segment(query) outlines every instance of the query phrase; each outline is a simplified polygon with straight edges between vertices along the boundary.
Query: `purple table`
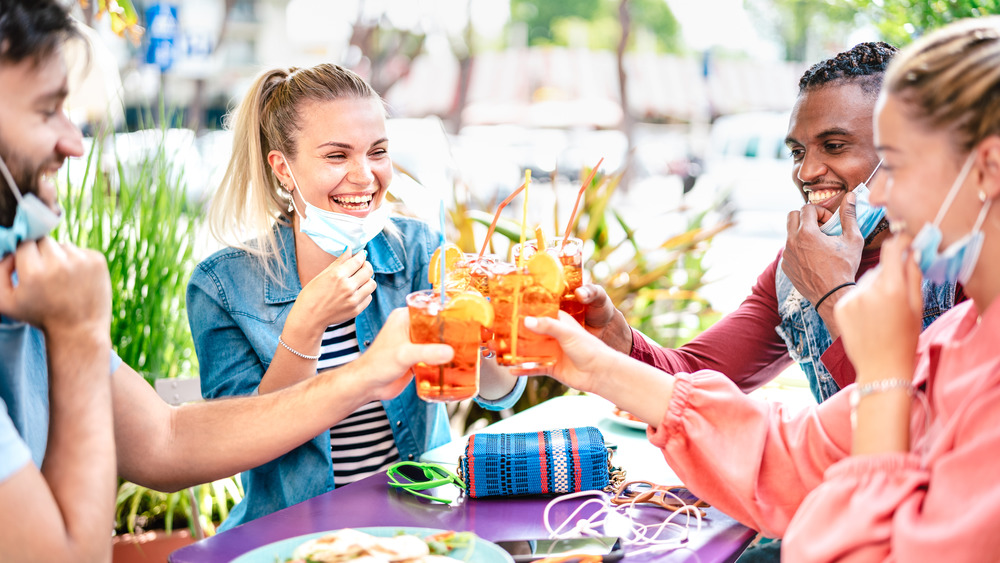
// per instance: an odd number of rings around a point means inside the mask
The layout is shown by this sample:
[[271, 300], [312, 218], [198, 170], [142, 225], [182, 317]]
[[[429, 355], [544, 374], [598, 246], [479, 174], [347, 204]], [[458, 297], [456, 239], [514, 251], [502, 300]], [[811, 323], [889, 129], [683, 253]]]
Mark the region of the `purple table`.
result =
[[[524, 497], [500, 499], [460, 499], [450, 507], [389, 489], [385, 474], [377, 474], [360, 481], [242, 525], [174, 552], [169, 559], [173, 563], [214, 563], [228, 561], [257, 547], [294, 536], [348, 527], [391, 526], [408, 526], [471, 531], [485, 539], [493, 541], [547, 536], [542, 519], [544, 508], [553, 497]], [[649, 479], [666, 485], [676, 482], [658, 450], [646, 441], [644, 433], [605, 420], [609, 405], [600, 398], [581, 396], [556, 398], [489, 427], [486, 431], [517, 431], [593, 424], [602, 430], [607, 441], [618, 444], [616, 459], [629, 472], [628, 479]], [[755, 532], [713, 508], [709, 508], [700, 533], [691, 526], [691, 537], [685, 548], [672, 551], [632, 556], [626, 551], [625, 562], [696, 560], [704, 563], [733, 561], [754, 538]], [[425, 454], [421, 459], [446, 463], [456, 459], [454, 455], [464, 440], [460, 439]], [[559, 503], [550, 513], [550, 521], [561, 524], [585, 499]], [[667, 514], [657, 507], [641, 508], [642, 523], [656, 523]], [[448, 491], [436, 490], [439, 496], [447, 496]]]

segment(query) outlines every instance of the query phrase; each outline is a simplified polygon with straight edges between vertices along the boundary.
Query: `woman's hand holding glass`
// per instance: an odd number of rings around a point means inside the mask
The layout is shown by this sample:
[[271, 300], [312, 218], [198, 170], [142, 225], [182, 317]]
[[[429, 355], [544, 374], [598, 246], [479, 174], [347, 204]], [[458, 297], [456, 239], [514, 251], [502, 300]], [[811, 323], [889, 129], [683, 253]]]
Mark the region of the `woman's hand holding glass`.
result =
[[525, 318], [525, 328], [553, 337], [562, 348], [551, 376], [575, 389], [599, 395], [654, 427], [662, 421], [673, 393], [674, 377], [652, 366], [638, 361], [609, 347], [575, 321], [572, 316], [560, 311], [558, 319], [538, 317]]
[[556, 338], [562, 351], [551, 375], [562, 383], [583, 391], [595, 391], [599, 383], [597, 374], [609, 372], [607, 368], [613, 360], [614, 351], [585, 329], [568, 314], [560, 310], [558, 319], [543, 317], [527, 317], [524, 324], [527, 329]]

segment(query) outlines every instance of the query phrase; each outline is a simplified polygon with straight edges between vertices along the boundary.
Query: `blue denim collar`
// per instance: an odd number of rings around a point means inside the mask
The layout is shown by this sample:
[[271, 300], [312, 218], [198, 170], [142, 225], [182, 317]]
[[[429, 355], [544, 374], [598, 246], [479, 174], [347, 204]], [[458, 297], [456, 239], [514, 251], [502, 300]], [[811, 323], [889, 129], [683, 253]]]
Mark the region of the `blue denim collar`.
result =
[[[294, 240], [294, 231], [290, 225], [283, 223], [276, 223], [275, 232], [281, 263], [286, 265], [283, 277], [280, 281], [269, 278], [265, 280], [265, 302], [270, 305], [292, 302], [303, 289], [298, 274]], [[400, 254], [405, 252], [400, 237], [388, 236], [384, 229], [366, 245], [367, 258], [376, 274], [390, 274], [404, 271], [404, 264]]]

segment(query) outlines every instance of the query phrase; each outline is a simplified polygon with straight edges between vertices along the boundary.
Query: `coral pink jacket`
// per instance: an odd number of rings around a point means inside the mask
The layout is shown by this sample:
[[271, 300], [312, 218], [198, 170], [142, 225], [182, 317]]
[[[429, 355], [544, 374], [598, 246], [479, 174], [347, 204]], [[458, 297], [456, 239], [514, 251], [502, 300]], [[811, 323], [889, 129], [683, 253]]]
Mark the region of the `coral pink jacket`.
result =
[[755, 400], [744, 395], [729, 378], [711, 370], [679, 375], [667, 413], [660, 427], [649, 431], [650, 440], [662, 449], [669, 464], [693, 492], [740, 521], [774, 537], [784, 537], [782, 559], [790, 561], [900, 561], [905, 562], [1000, 561], [1000, 411], [1000, 302], [992, 304], [980, 321], [973, 303], [967, 301], [945, 314], [920, 336], [915, 384], [925, 391], [931, 414], [915, 399], [911, 417], [911, 452], [850, 457], [852, 435], [847, 392], [842, 392], [820, 405], [790, 414], [779, 405]]

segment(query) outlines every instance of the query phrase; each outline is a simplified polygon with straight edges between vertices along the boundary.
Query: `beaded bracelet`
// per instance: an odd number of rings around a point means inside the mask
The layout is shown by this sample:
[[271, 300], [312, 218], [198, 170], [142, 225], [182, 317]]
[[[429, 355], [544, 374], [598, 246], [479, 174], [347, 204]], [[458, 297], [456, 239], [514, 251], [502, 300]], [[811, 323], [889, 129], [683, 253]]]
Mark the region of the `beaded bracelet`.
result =
[[280, 334], [278, 338], [278, 343], [290, 352], [295, 355], [308, 360], [318, 360], [321, 354], [311, 355], [304, 354], [294, 349], [282, 340]]
[[847, 282], [836, 286], [821, 297], [815, 304], [814, 309], [818, 311], [821, 304], [829, 297], [834, 293], [839, 290], [846, 287], [856, 285], [856, 282]]

